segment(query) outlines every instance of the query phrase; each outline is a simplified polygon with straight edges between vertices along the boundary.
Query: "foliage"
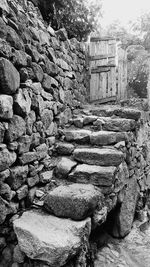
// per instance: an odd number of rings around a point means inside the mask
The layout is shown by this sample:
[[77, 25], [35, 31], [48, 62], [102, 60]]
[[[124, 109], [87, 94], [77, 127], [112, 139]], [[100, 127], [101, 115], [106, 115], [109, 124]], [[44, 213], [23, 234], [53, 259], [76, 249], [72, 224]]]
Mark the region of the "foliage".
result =
[[[93, 4], [96, 3], [92, 1], [90, 5], [86, 4], [86, 0], [44, 0], [44, 1], [40, 0], [40, 8], [43, 16], [45, 20], [49, 22], [54, 29], [57, 30], [63, 27], [67, 30], [69, 38], [71, 38], [76, 37], [79, 41], [84, 40], [86, 40], [87, 37], [92, 30], [96, 27], [96, 23], [98, 22], [98, 18], [101, 14], [101, 5], [99, 4]], [[45, 5], [42, 4], [45, 1]]]
[[120, 21], [116, 20], [106, 29], [106, 35], [114, 37], [120, 40], [122, 44], [122, 48], [125, 49], [129, 46], [131, 45], [140, 44], [141, 44], [141, 41], [139, 37], [130, 32], [124, 27], [120, 24]]
[[148, 13], [150, 12], [146, 13], [139, 17], [136, 21], [137, 22], [132, 23], [132, 30], [137, 33], [140, 37], [142, 41], [143, 46], [147, 49], [150, 49], [150, 13]]
[[149, 72], [149, 64], [148, 53], [144, 48], [144, 47], [137, 45], [138, 46], [135, 45], [128, 47], [127, 51], [128, 65], [128, 83], [129, 85], [134, 91], [138, 96], [142, 98], [147, 97], [147, 84]]

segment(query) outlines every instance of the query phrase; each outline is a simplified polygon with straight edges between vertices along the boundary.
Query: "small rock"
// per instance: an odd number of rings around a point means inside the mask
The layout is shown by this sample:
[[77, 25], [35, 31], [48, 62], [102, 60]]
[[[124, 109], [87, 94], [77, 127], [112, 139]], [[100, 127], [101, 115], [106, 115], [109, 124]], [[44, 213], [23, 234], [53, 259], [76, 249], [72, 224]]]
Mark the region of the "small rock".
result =
[[16, 140], [24, 134], [26, 127], [25, 122], [22, 117], [18, 116], [19, 115], [14, 115], [9, 124], [8, 125], [8, 129], [6, 131], [6, 137], [7, 141], [12, 142]]
[[37, 160], [37, 153], [35, 152], [27, 152], [23, 154], [21, 154], [23, 155], [19, 157], [19, 160], [22, 165], [25, 165], [26, 164], [34, 161]]
[[19, 90], [15, 96], [14, 99], [14, 110], [15, 114], [19, 115], [23, 117], [24, 117], [30, 113], [31, 105], [31, 98], [30, 98], [27, 90], [25, 88], [24, 90], [20, 89]]
[[8, 201], [10, 201], [12, 198], [12, 192], [10, 186], [8, 184], [4, 183], [1, 182], [0, 185], [0, 196], [4, 199]]
[[11, 119], [13, 116], [13, 98], [10, 96], [1, 94], [0, 97], [0, 118], [5, 119]]
[[6, 148], [4, 148], [4, 149], [0, 151], [0, 171], [3, 171], [9, 167], [16, 161], [17, 157], [16, 153], [15, 152], [11, 152]]
[[37, 198], [40, 198], [44, 196], [44, 192], [41, 190], [36, 190], [36, 193], [35, 194]]
[[28, 186], [26, 185], [24, 185], [21, 187], [16, 191], [18, 200], [20, 200], [26, 197], [28, 193]]
[[39, 183], [40, 179], [39, 180], [39, 175], [34, 175], [36, 176], [32, 176], [27, 178], [27, 182], [29, 187], [32, 187]]
[[24, 184], [26, 180], [28, 172], [28, 165], [24, 166], [18, 166], [11, 168], [10, 169], [10, 176], [8, 180], [7, 178], [7, 181], [10, 186], [13, 190], [16, 190]]
[[21, 154], [22, 154], [29, 151], [30, 146], [32, 141], [32, 137], [28, 135], [23, 135], [25, 136], [20, 136], [22, 137], [18, 138], [18, 153]]
[[63, 155], [68, 155], [72, 154], [72, 153], [74, 150], [74, 145], [69, 143], [57, 143], [56, 149], [58, 154]]
[[53, 171], [47, 171], [40, 174], [40, 182], [45, 183], [43, 184], [48, 183], [49, 183], [53, 177]]
[[14, 249], [13, 258], [14, 262], [21, 263], [25, 262], [24, 261], [25, 256], [21, 251], [18, 245], [16, 245]]

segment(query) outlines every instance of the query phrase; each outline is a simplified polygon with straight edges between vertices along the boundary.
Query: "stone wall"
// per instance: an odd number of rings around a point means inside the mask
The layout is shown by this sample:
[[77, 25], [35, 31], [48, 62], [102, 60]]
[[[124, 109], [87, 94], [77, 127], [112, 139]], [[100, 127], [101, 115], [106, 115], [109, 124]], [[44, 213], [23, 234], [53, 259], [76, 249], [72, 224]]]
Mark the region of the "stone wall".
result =
[[[40, 209], [44, 207], [44, 200], [50, 190], [55, 198], [54, 204], [59, 203], [58, 216], [62, 208], [61, 218], [67, 216], [75, 220], [65, 222], [61, 219], [49, 217], [49, 222], [53, 227], [48, 227], [46, 219], [47, 215], [42, 210], [42, 215], [35, 212], [24, 213], [23, 220], [32, 224], [36, 218], [40, 218], [40, 226], [44, 225], [49, 231], [54, 228], [54, 233], [58, 234], [53, 221], [57, 222], [59, 235], [66, 235], [76, 240], [75, 247], [78, 252], [77, 256], [73, 250], [71, 241], [69, 248], [67, 240], [65, 244], [66, 254], [61, 251], [59, 255], [63, 254], [61, 266], [71, 257], [71, 261], [67, 263], [66, 267], [83, 266], [92, 266], [85, 263], [85, 259], [90, 263], [92, 256], [89, 251], [88, 239], [91, 232], [90, 223], [93, 231], [108, 219], [110, 211], [119, 206], [111, 225], [113, 235], [117, 237], [124, 237], [131, 229], [135, 212], [140, 217], [144, 208], [150, 209], [150, 201], [146, 203], [146, 196], [150, 190], [149, 153], [150, 149], [149, 138], [149, 112], [143, 112], [125, 109], [117, 109], [109, 110], [108, 108], [88, 111], [83, 110], [82, 114], [77, 114], [87, 98], [85, 75], [86, 71], [84, 45], [74, 39], [68, 40], [66, 32], [63, 28], [56, 32], [49, 26], [45, 24], [39, 11], [30, 0], [0, 0], [0, 266], [11, 267], [26, 267], [33, 266], [46, 267], [45, 263], [32, 260], [20, 251], [12, 225], [16, 218], [24, 211], [30, 208]], [[75, 218], [74, 207], [78, 207], [76, 201], [83, 203], [81, 210], [85, 208], [85, 198], [80, 193], [80, 188], [88, 191], [96, 187], [100, 188], [103, 198], [103, 203], [99, 203], [99, 210], [97, 206], [98, 198], [91, 195], [87, 203], [89, 210], [84, 217]], [[77, 199], [73, 200], [73, 194], [68, 191], [65, 196], [62, 194], [63, 201], [60, 201], [56, 193], [55, 188], [63, 185], [64, 191], [70, 182], [74, 184], [71, 189], [77, 190]], [[61, 207], [62, 203], [69, 206], [68, 211]], [[75, 233], [71, 234], [72, 225], [75, 229]], [[120, 161], [116, 163], [117, 154]], [[56, 254], [56, 261], [60, 257]], [[68, 201], [64, 198], [69, 196]], [[81, 240], [76, 239], [79, 235]], [[77, 232], [82, 232], [83, 236]]]
[[85, 62], [84, 45], [80, 43], [75, 39], [68, 40], [66, 31], [63, 29], [56, 32], [49, 26], [45, 24], [37, 7], [34, 6], [32, 2], [24, 0], [21, 1], [17, 0], [12, 1], [0, 0], [0, 254], [3, 251], [2, 261], [1, 266], [9, 266], [9, 260], [12, 249], [3, 250], [6, 244], [13, 240], [13, 234], [11, 235], [8, 218], [10, 218], [20, 210], [24, 209], [30, 206], [34, 198], [35, 192], [39, 185], [46, 184], [48, 181], [45, 172], [48, 170], [51, 163], [51, 156], [55, 142], [55, 138], [58, 134], [58, 127], [66, 124], [70, 120], [75, 109], [81, 106], [86, 97], [86, 90], [84, 86], [84, 78]]

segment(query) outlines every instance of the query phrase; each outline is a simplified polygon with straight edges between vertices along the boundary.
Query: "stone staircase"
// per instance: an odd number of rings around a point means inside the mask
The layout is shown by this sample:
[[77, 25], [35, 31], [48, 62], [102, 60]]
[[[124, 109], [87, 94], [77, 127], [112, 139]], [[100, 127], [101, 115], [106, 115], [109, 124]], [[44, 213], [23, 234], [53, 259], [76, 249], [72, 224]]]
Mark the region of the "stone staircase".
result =
[[[14, 220], [14, 229], [18, 239], [19, 248], [24, 255], [34, 261], [40, 261], [44, 264], [35, 266], [50, 266], [55, 267], [63, 266], [72, 258], [76, 255], [81, 255], [83, 250], [87, 250], [89, 237], [92, 230], [106, 220], [107, 215], [116, 205], [120, 201], [122, 193], [129, 180], [128, 168], [126, 162], [126, 144], [128, 141], [128, 133], [136, 130], [138, 120], [140, 116], [140, 111], [116, 109], [112, 110], [99, 109], [95, 109], [90, 111], [85, 111], [75, 116], [66, 127], [59, 129], [59, 138], [56, 143], [55, 148], [55, 152], [52, 159], [54, 165], [52, 178], [55, 185], [41, 198], [43, 202], [41, 209], [34, 209], [24, 212], [22, 216]], [[85, 257], [82, 254], [81, 266], [87, 266]], [[69, 267], [75, 265], [65, 265]]]

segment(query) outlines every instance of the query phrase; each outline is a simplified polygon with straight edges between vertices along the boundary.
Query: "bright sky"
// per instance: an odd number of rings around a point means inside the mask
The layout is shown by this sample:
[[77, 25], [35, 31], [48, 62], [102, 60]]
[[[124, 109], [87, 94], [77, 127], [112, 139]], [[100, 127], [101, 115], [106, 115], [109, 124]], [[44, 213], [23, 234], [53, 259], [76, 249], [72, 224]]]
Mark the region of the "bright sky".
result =
[[[104, 27], [110, 24], [111, 24], [112, 21], [116, 20], [120, 20], [121, 24], [126, 25], [129, 20], [134, 20], [142, 14], [145, 13], [150, 12], [150, 0], [102, 0], [103, 19], [101, 21], [101, 25]], [[101, 0], [96, 0], [99, 1]]]

